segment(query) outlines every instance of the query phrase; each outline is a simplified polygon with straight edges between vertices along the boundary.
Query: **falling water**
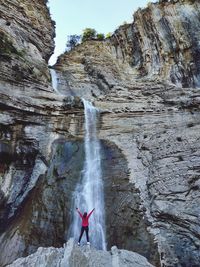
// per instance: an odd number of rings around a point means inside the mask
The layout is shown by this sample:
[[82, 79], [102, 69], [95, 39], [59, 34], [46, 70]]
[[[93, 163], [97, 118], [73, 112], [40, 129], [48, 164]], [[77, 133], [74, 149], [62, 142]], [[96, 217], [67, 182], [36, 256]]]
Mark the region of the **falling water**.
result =
[[81, 221], [75, 209], [77, 206], [81, 212], [90, 212], [94, 207], [95, 209], [94, 213], [91, 216], [89, 220], [89, 229], [90, 241], [93, 246], [99, 249], [106, 250], [105, 233], [105, 223], [104, 200], [103, 186], [101, 168], [100, 148], [100, 144], [99, 140], [97, 136], [97, 131], [96, 127], [98, 110], [87, 101], [83, 100], [84, 104], [85, 116], [85, 137], [84, 141], [85, 151], [85, 159], [84, 166], [79, 184], [76, 187], [73, 197], [73, 208], [74, 210], [71, 231], [70, 235], [78, 239], [80, 233], [81, 225]]
[[58, 87], [58, 79], [57, 74], [55, 70], [50, 68], [50, 72], [52, 81], [52, 86], [55, 91], [59, 94]]

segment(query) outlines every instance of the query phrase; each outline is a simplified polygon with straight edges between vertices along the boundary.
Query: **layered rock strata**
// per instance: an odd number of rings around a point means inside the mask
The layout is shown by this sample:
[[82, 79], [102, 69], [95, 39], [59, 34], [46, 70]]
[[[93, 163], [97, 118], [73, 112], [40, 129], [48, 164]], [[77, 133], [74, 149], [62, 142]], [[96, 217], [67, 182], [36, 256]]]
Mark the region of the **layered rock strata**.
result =
[[[0, 110], [0, 241], [1, 245], [0, 266], [10, 263], [18, 257], [27, 255], [35, 251], [41, 244], [46, 245], [62, 246], [64, 240], [60, 238], [59, 231], [49, 239], [45, 239], [47, 235], [45, 229], [51, 228], [46, 221], [51, 215], [44, 205], [35, 198], [40, 194], [51, 156], [52, 143], [57, 139], [61, 130], [68, 136], [68, 122], [74, 119], [74, 114], [82, 115], [82, 104], [79, 98], [64, 98], [54, 93], [50, 82], [51, 78], [47, 62], [53, 52], [54, 44], [54, 25], [52, 21], [45, 1], [9, 1], [5, 0], [0, 5]], [[45, 220], [38, 221], [39, 216]], [[37, 226], [43, 223], [42, 227]], [[35, 209], [33, 204], [35, 200]], [[42, 233], [40, 238], [40, 230]]]
[[[1, 41], [0, 106], [0, 182], [1, 186], [0, 195], [0, 265], [4, 266], [12, 262], [17, 258], [33, 253], [41, 246], [46, 247], [50, 246], [61, 247], [68, 237], [71, 208], [71, 195], [79, 178], [84, 160], [83, 137], [83, 106], [79, 96], [92, 100], [101, 111], [100, 121], [98, 127], [102, 150], [102, 162], [105, 192], [107, 239], [109, 249], [114, 243], [120, 248], [132, 250], [140, 253], [156, 266], [171, 267], [199, 266], [200, 259], [199, 214], [200, 195], [199, 191], [200, 139], [199, 107], [200, 101], [198, 84], [199, 66], [198, 61], [199, 15], [199, 3], [195, 1], [161, 1], [135, 13], [134, 24], [121, 26], [110, 39], [102, 42], [96, 41], [85, 42], [74, 50], [60, 57], [55, 67], [58, 74], [58, 93], [54, 92], [50, 84], [50, 77], [46, 62], [52, 51], [53, 24], [50, 20], [44, 1], [31, 2], [6, 0], [1, 5], [2, 18], [0, 28], [3, 33]], [[50, 254], [62, 257], [63, 250], [47, 249]], [[34, 264], [36, 258], [31, 256], [28, 260], [28, 264]], [[82, 253], [79, 249], [75, 248], [76, 253]], [[41, 29], [42, 20], [46, 22]], [[5, 22], [8, 16], [11, 22]], [[181, 35], [184, 41], [181, 47]], [[26, 51], [22, 54], [21, 48]], [[33, 67], [33, 72], [28, 70]]]
[[46, 5], [47, 0], [33, 1], [6, 0], [1, 3], [0, 16], [0, 54], [1, 58], [0, 65], [1, 70], [0, 75], [1, 80], [19, 84], [19, 82], [27, 81], [26, 82], [34, 81], [38, 83], [46, 83], [50, 78], [47, 64], [48, 60], [53, 53], [54, 45], [53, 37], [55, 36], [53, 23], [50, 17], [49, 11]]
[[199, 47], [200, 31], [199, 17], [200, 3], [197, 1], [192, 1], [185, 0], [181, 1], [160, 1], [160, 3], [148, 4], [147, 9], [139, 10], [134, 14], [134, 20], [133, 24], [123, 26], [117, 30], [111, 39], [111, 43], [114, 45], [117, 57], [127, 60], [138, 72], [138, 76], [147, 76], [150, 78], [160, 77], [162, 80], [166, 80], [183, 87], [194, 86], [200, 86], [200, 68], [199, 59], [200, 45]]
[[[118, 59], [118, 62], [129, 63], [135, 71], [136, 77], [147, 77], [150, 79], [156, 79], [165, 80], [179, 86], [187, 87], [191, 86], [196, 87], [200, 86], [200, 66], [199, 59], [200, 47], [199, 43], [200, 35], [200, 24], [199, 19], [200, 3], [197, 1], [184, 0], [182, 1], [160, 1], [160, 3], [149, 3], [147, 9], [139, 9], [134, 15], [134, 22], [131, 24], [126, 24], [117, 29], [113, 35], [106, 43], [106, 49], [110, 50], [110, 54]], [[89, 74], [93, 72], [93, 68], [85, 58], [81, 61], [80, 55], [76, 60], [77, 64], [82, 64]], [[66, 55], [59, 58], [56, 68], [60, 68], [60, 63], [64, 60], [70, 64], [70, 55]], [[77, 77], [75, 70], [71, 68], [69, 73], [64, 76], [74, 79], [70, 76]], [[98, 77], [100, 85], [107, 83], [102, 77]], [[86, 78], [82, 72], [80, 78]], [[85, 55], [91, 52], [86, 50]], [[68, 79], [68, 86], [70, 82]]]
[[[127, 178], [133, 186], [139, 189], [143, 214], [143, 222], [157, 242], [162, 266], [198, 266], [200, 261], [199, 246], [199, 215], [198, 208], [200, 200], [199, 189], [199, 172], [198, 167], [200, 162], [199, 133], [199, 103], [200, 105], [198, 82], [199, 68], [198, 59], [199, 43], [198, 45], [199, 31], [196, 27], [199, 22], [199, 3], [195, 1], [167, 1], [149, 5], [147, 9], [136, 11], [133, 24], [120, 27], [110, 39], [103, 42], [95, 41], [88, 41], [79, 46], [74, 50], [61, 56], [55, 66], [60, 84], [60, 89], [64, 94], [64, 88], [73, 95], [82, 94], [94, 100], [96, 106], [102, 110], [100, 137], [108, 142], [112, 142], [119, 148], [126, 158], [128, 166]], [[130, 245], [129, 249], [133, 249], [135, 242], [119, 244], [118, 238], [114, 233], [123, 219], [123, 214], [117, 221], [116, 217], [124, 212], [119, 212], [120, 202], [127, 206], [125, 210], [126, 217], [133, 212], [133, 222], [137, 211], [130, 205], [127, 188], [125, 189], [127, 197], [113, 205], [107, 216], [107, 230], [110, 240], [125, 248]], [[130, 222], [123, 224], [121, 235], [134, 236], [134, 228]], [[114, 214], [111, 228], [109, 225], [110, 214]], [[113, 190], [117, 180], [114, 177]], [[192, 88], [187, 86], [197, 86]]]

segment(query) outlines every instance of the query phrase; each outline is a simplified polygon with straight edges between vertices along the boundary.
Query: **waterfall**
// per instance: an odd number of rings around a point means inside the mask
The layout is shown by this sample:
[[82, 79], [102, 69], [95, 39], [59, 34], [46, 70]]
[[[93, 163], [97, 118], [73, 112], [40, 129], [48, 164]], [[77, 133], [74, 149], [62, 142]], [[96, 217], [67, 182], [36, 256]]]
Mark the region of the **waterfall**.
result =
[[56, 71], [54, 69], [50, 68], [50, 72], [52, 81], [52, 86], [55, 91], [59, 94], [60, 94], [58, 90], [58, 79]]
[[[97, 121], [97, 115], [98, 111], [92, 104], [85, 100], [83, 100], [84, 104], [85, 126], [85, 136], [84, 140], [85, 156], [84, 168], [81, 174], [80, 181], [77, 185], [75, 191], [73, 195], [73, 216], [71, 228], [70, 232], [70, 236], [74, 237], [78, 239], [80, 233], [81, 225], [81, 220], [78, 214], [75, 210], [77, 206], [81, 212], [90, 212], [94, 207], [95, 209], [89, 220], [89, 235], [91, 244], [98, 249], [106, 250], [105, 231], [105, 217], [104, 196], [103, 183], [102, 178], [101, 167], [100, 146], [100, 142], [97, 136], [97, 131], [96, 127]], [[82, 239], [86, 237], [83, 235]]]

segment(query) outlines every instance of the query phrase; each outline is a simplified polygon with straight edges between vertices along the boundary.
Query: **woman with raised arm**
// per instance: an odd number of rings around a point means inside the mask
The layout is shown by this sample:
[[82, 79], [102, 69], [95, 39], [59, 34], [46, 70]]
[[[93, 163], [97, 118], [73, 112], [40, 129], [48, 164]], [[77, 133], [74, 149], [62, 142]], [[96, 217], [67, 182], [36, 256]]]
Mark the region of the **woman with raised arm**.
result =
[[95, 209], [93, 209], [88, 215], [87, 212], [84, 212], [83, 216], [82, 214], [77, 207], [76, 209], [80, 216], [82, 220], [82, 224], [81, 231], [78, 243], [79, 246], [80, 244], [80, 243], [82, 236], [85, 230], [86, 234], [87, 242], [88, 246], [90, 244], [89, 239], [89, 218]]

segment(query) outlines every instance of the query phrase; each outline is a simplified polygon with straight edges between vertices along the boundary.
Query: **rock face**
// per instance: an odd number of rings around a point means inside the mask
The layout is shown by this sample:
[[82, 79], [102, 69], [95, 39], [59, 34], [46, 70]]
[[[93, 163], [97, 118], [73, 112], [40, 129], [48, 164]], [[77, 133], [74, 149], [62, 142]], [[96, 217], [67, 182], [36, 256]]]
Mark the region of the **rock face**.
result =
[[[73, 95], [82, 94], [89, 98], [94, 100], [96, 106], [102, 110], [102, 114], [100, 130], [100, 138], [116, 145], [127, 160], [127, 169], [124, 175], [129, 181], [130, 187], [119, 185], [117, 175], [113, 180], [112, 190], [116, 188], [116, 196], [124, 190], [127, 198], [123, 197], [116, 202], [108, 211], [107, 225], [108, 241], [135, 251], [134, 242], [120, 242], [116, 233], [117, 226], [122, 222], [123, 230], [119, 235], [132, 237], [136, 241], [141, 235], [134, 236], [134, 225], [138, 232], [142, 230], [135, 221], [137, 212], [142, 210], [143, 216], [142, 222], [154, 237], [157, 243], [162, 266], [199, 266], [200, 259], [199, 248], [199, 215], [198, 208], [200, 200], [199, 185], [199, 172], [198, 167], [200, 162], [199, 133], [199, 87], [190, 88], [187, 86], [198, 86], [199, 64], [194, 52], [199, 50], [199, 31], [196, 27], [199, 22], [199, 3], [188, 1], [167, 1], [155, 4], [150, 4], [148, 8], [135, 13], [133, 24], [120, 27], [110, 39], [103, 42], [93, 41], [86, 42], [60, 57], [55, 67], [58, 73], [59, 83], [58, 87], [64, 95], [64, 88]], [[140, 193], [140, 210], [134, 201], [134, 192], [137, 188]], [[120, 220], [110, 218], [110, 214], [121, 214]], [[132, 214], [133, 218], [124, 223], [123, 218], [128, 218]], [[141, 246], [145, 244], [146, 234], [142, 239]], [[121, 203], [126, 207], [119, 211]], [[115, 170], [119, 163], [113, 163]], [[125, 161], [119, 168], [126, 166]], [[108, 226], [111, 219], [113, 226]], [[128, 193], [131, 188], [130, 199]], [[123, 162], [122, 157], [119, 162]], [[114, 186], [118, 183], [118, 188]], [[155, 255], [155, 251], [150, 253]], [[120, 173], [120, 177], [124, 176]]]
[[[58, 92], [53, 91], [50, 81], [50, 75], [46, 62], [52, 52], [54, 28], [44, 1], [6, 1], [0, 4], [1, 8], [0, 32], [2, 32], [0, 56], [0, 145], [0, 266], [5, 266], [20, 257], [24, 257], [33, 253], [40, 247], [62, 247], [68, 238], [71, 214], [71, 197], [82, 170], [84, 159], [84, 148], [83, 144], [84, 126], [83, 105], [79, 97], [90, 99], [101, 111], [98, 130], [101, 141], [101, 153], [105, 192], [107, 245], [109, 249], [114, 245], [122, 249], [135, 251], [146, 257], [154, 266], [171, 267], [198, 267], [200, 260], [200, 229], [199, 216], [200, 194], [199, 188], [200, 168], [200, 127], [199, 106], [200, 102], [198, 85], [199, 65], [198, 59], [199, 47], [199, 3], [195, 1], [162, 1], [156, 4], [150, 4], [147, 9], [136, 11], [133, 24], [120, 27], [110, 39], [103, 41], [88, 41], [78, 46], [72, 51], [61, 56], [55, 66], [58, 77]], [[110, 263], [114, 266], [134, 266], [135, 254], [114, 249], [112, 257], [109, 252], [95, 252], [91, 255], [87, 250], [81, 250], [72, 244], [66, 251], [72, 261], [78, 252], [87, 267], [93, 259], [103, 258], [104, 265]], [[43, 266], [63, 259], [64, 249], [45, 248], [25, 259], [19, 259], [20, 266], [36, 266], [39, 253]], [[80, 263], [73, 262], [74, 266]]]
[[47, 62], [53, 52], [54, 46], [53, 38], [54, 36], [54, 30], [53, 23], [50, 18], [49, 12], [45, 4], [48, 1], [44, 0], [35, 1], [14, 0], [12, 1], [6, 0], [1, 3], [0, 36], [0, 53], [1, 57], [0, 66], [1, 70], [0, 75], [1, 80], [11, 81], [14, 83], [25, 80], [34, 80], [38, 82], [47, 82], [50, 78], [46, 62]]
[[[9, 1], [5, 0], [0, 5], [0, 79], [0, 202], [0, 241], [1, 245], [0, 266], [10, 263], [18, 257], [27, 255], [35, 251], [40, 245], [48, 246], [63, 246], [65, 228], [60, 237], [60, 228], [49, 238], [46, 229], [50, 230], [48, 220], [52, 220], [52, 214], [45, 206], [53, 190], [48, 188], [47, 181], [48, 165], [51, 158], [51, 146], [55, 139], [59, 138], [59, 131], [67, 132], [68, 123], [76, 113], [82, 114], [82, 104], [79, 98], [64, 98], [55, 94], [50, 82], [50, 74], [47, 64], [48, 59], [53, 52], [54, 44], [53, 40], [54, 32], [54, 24], [51, 20], [45, 1]], [[55, 202], [55, 210], [60, 210], [61, 203]], [[38, 216], [43, 219], [38, 221]]]
[[[107, 43], [106, 48], [106, 53], [95, 62], [101, 65], [102, 58], [111, 54], [118, 59], [118, 62], [128, 62], [133, 68], [137, 77], [147, 77], [151, 79], [159, 78], [161, 80], [166, 80], [179, 86], [188, 87], [200, 86], [200, 64], [199, 59], [200, 47], [199, 43], [200, 35], [200, 28], [199, 15], [200, 5], [199, 1], [187, 0], [181, 1], [160, 1], [160, 3], [149, 4], [147, 8], [142, 10], [140, 8], [134, 15], [134, 22], [120, 27], [114, 34]], [[88, 74], [97, 78], [99, 82], [99, 86], [107, 87], [106, 80], [102, 77], [103, 73], [98, 73], [98, 67], [94, 70], [94, 66], [86, 59], [89, 54], [95, 55], [102, 51], [101, 47], [95, 46], [95, 54], [94, 51], [85, 50], [83, 54], [86, 56], [84, 58], [79, 54], [74, 62], [77, 66], [80, 65], [81, 72], [79, 73], [81, 81], [77, 87], [84, 87], [81, 80], [89, 80], [88, 76], [84, 74], [84, 70]], [[61, 56], [55, 68], [62, 69], [64, 68], [59, 66], [65, 61], [65, 78], [68, 82], [68, 87], [71, 83], [74, 88], [77, 82], [72, 79], [78, 76], [75, 68], [71, 66], [71, 57], [74, 58], [73, 54]], [[109, 70], [114, 69], [119, 78], [117, 71], [121, 72], [121, 68], [118, 69], [110, 63], [103, 71], [106, 73], [108, 67]], [[67, 66], [70, 66], [70, 72], [67, 72]], [[96, 88], [92, 86], [92, 90], [96, 91]]]
[[26, 258], [19, 259], [12, 264], [7, 267], [19, 267], [23, 266], [26, 267], [79, 267], [77, 266], [86, 267], [133, 267], [153, 267], [145, 258], [140, 255], [136, 253], [123, 250], [118, 250], [116, 246], [111, 248], [111, 252], [103, 251], [99, 251], [92, 248], [86, 246], [81, 248], [74, 244], [73, 239], [70, 239], [64, 248], [58, 248], [60, 249], [52, 248], [39, 248], [36, 253], [31, 255]]
[[182, 0], [184, 1], [159, 1], [161, 3], [149, 4], [147, 8], [142, 10], [138, 10], [134, 15], [134, 20], [133, 24], [120, 27], [111, 39], [111, 41], [115, 48], [117, 57], [122, 58], [129, 61], [133, 68], [137, 69], [139, 76], [147, 76], [151, 78], [159, 77], [163, 80], [166, 80], [183, 87], [196, 86], [200, 86], [200, 70], [199, 55], [200, 47], [199, 42], [200, 36], [199, 17], [200, 3], [197, 1]]

